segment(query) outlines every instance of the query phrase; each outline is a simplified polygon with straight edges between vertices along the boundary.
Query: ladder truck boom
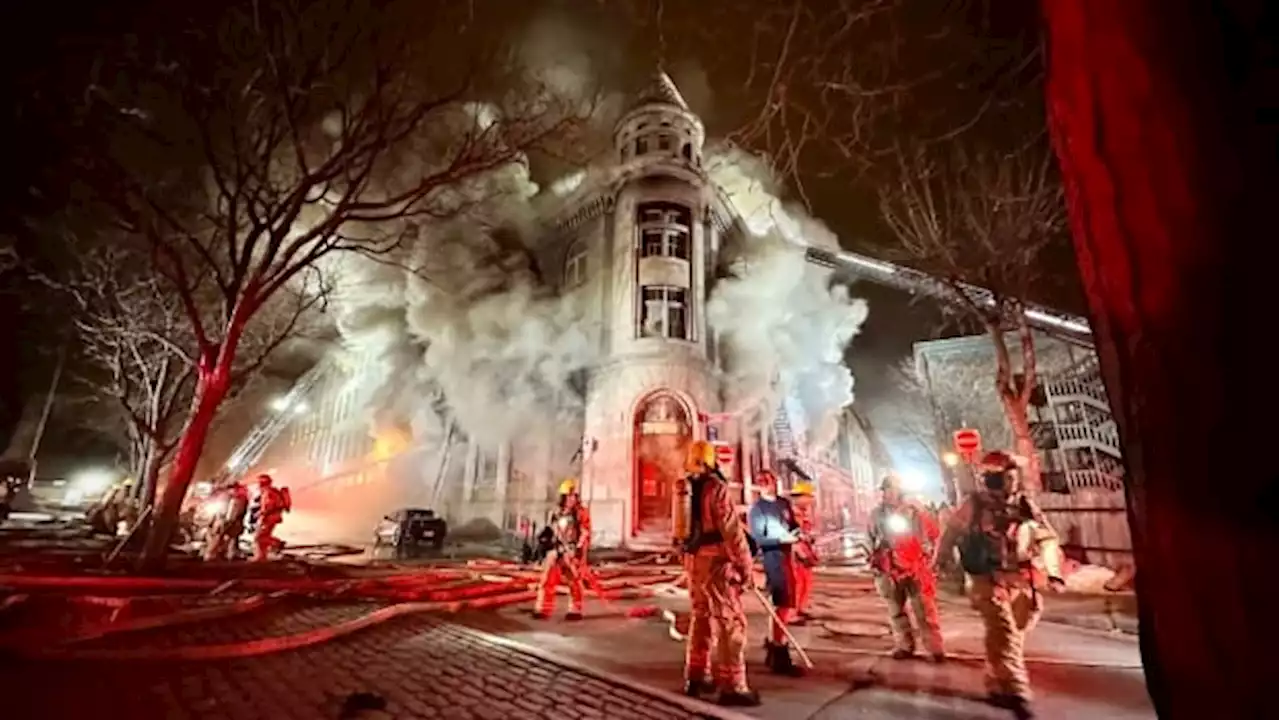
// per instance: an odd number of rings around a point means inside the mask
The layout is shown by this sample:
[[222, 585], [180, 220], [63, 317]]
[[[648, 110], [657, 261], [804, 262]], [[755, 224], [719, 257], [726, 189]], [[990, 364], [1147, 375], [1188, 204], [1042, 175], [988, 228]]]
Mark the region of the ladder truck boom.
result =
[[[921, 293], [944, 300], [949, 299], [951, 290], [939, 280], [921, 271], [882, 261], [845, 250], [834, 251], [808, 246], [804, 248], [807, 262], [827, 268], [844, 270], [868, 280], [914, 294]], [[1082, 317], [1061, 312], [1042, 306], [1027, 304], [1025, 312], [1029, 324], [1053, 336], [1080, 346], [1093, 347], [1092, 333], [1088, 322]], [[974, 285], [961, 283], [959, 288], [977, 302], [989, 304], [995, 302], [989, 290]]]

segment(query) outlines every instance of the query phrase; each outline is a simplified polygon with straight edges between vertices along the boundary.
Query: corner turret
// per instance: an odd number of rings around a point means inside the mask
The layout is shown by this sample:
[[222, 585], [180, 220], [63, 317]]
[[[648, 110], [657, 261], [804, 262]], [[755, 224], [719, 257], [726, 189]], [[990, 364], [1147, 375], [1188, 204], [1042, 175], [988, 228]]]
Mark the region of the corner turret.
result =
[[701, 167], [705, 131], [701, 120], [691, 110], [672, 80], [665, 72], [658, 70], [632, 99], [626, 111], [615, 126], [615, 147], [622, 162], [645, 158], [681, 160], [695, 167]]

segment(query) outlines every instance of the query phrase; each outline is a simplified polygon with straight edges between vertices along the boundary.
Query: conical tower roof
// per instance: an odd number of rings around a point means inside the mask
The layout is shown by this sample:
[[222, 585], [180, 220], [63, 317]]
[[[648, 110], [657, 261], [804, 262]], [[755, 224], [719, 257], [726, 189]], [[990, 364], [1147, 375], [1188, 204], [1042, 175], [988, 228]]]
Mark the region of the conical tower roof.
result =
[[634, 95], [630, 104], [630, 109], [635, 109], [645, 105], [656, 104], [672, 105], [682, 110], [688, 111], [689, 107], [672, 80], [665, 72], [659, 69], [652, 74], [647, 82], [638, 93]]

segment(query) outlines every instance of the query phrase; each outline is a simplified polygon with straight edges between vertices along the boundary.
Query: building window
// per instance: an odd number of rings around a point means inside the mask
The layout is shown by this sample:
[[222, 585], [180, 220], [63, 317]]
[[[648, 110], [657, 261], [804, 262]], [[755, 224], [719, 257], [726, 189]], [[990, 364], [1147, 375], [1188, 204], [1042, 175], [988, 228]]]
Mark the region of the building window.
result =
[[639, 206], [637, 213], [637, 224], [639, 228], [641, 257], [666, 257], [688, 261], [691, 256], [690, 240], [691, 236], [692, 212], [686, 207], [671, 203], [644, 203]]
[[681, 149], [681, 153], [682, 157], [686, 160], [692, 160], [692, 145], [689, 143], [684, 143]]
[[687, 293], [685, 289], [669, 286], [645, 286], [643, 290], [643, 299], [640, 331], [642, 337], [660, 337], [684, 340], [689, 339]]
[[643, 137], [636, 140], [635, 147], [636, 149], [635, 154], [638, 156], [642, 156], [648, 153], [648, 139]]
[[587, 276], [587, 250], [585, 244], [575, 241], [570, 247], [566, 255], [564, 270], [564, 288], [574, 288], [584, 283]]
[[661, 151], [667, 152], [671, 151], [673, 146], [671, 137], [667, 135], [660, 135], [658, 138], [658, 149]]

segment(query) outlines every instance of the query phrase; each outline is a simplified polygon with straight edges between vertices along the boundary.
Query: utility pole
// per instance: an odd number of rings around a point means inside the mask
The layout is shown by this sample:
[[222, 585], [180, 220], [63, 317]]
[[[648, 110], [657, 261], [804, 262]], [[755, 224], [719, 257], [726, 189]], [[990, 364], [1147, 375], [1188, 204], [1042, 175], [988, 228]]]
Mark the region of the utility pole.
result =
[[36, 456], [49, 418], [51, 413], [64, 366], [66, 355], [66, 345], [64, 344], [59, 350], [53, 375], [31, 445], [27, 459], [31, 466], [33, 478], [36, 462]]

